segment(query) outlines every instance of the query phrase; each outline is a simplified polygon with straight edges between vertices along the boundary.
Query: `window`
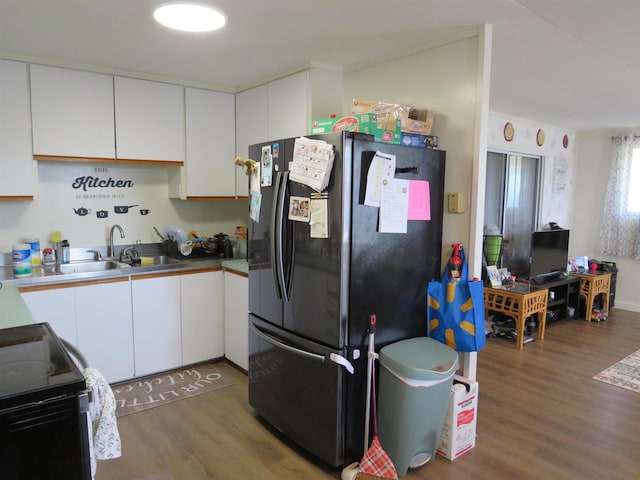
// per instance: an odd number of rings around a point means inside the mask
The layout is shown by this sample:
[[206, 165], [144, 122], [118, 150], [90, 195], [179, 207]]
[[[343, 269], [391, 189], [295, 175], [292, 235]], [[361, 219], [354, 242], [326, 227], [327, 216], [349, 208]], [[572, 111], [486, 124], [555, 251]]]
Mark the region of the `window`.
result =
[[627, 207], [628, 213], [640, 213], [640, 189], [636, 187], [640, 186], [640, 148], [634, 148], [631, 162], [631, 166], [629, 180], [629, 184], [637, 188], [630, 188], [628, 198]]
[[640, 182], [640, 136], [635, 135], [612, 138], [613, 144], [613, 152], [605, 201], [603, 220], [600, 237], [600, 248], [602, 253], [613, 255], [640, 259], [640, 190], [638, 186]]

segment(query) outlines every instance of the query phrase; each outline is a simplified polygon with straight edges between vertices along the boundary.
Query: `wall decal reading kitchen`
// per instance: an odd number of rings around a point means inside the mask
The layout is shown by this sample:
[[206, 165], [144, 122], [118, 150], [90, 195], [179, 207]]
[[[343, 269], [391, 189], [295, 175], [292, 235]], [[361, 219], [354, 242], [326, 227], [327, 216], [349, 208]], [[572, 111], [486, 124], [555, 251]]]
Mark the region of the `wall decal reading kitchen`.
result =
[[86, 192], [88, 188], [131, 188], [135, 185], [132, 180], [117, 180], [110, 177], [107, 179], [91, 176], [82, 176], [75, 179], [72, 184], [72, 188], [77, 189], [81, 189]]
[[[86, 192], [90, 189], [128, 189], [134, 187], [134, 180], [126, 179], [102, 178], [90, 175], [76, 177], [71, 184], [73, 189]], [[123, 199], [127, 196], [122, 193], [113, 194], [107, 193], [94, 193], [90, 194], [76, 194], [77, 199]], [[117, 205], [113, 206], [113, 212], [120, 215], [129, 213], [130, 209], [140, 206], [137, 204], [132, 205]], [[93, 211], [89, 208], [83, 206], [78, 208], [73, 209], [74, 213], [79, 216], [86, 216]], [[108, 218], [109, 212], [103, 208], [95, 212], [96, 218], [103, 219]], [[139, 211], [140, 215], [148, 215], [150, 210], [142, 207]], [[96, 169], [96, 172], [106, 172], [108, 169]]]

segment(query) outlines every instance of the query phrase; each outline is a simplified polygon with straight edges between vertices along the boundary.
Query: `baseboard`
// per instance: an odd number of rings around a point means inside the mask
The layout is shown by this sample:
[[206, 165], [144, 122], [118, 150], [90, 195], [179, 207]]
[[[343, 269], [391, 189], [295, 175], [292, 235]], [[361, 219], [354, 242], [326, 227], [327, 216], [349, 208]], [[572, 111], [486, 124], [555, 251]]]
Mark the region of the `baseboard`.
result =
[[620, 309], [640, 313], [640, 304], [636, 303], [620, 301], [617, 298], [616, 300], [614, 309]]

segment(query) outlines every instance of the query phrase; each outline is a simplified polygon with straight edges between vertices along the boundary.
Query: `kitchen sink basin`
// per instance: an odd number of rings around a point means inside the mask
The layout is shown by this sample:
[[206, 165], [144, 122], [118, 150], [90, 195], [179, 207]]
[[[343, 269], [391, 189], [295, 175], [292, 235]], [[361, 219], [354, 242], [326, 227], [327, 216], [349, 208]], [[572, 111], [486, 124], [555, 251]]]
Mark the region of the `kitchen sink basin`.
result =
[[141, 255], [140, 257], [141, 263], [135, 265], [132, 263], [132, 259], [127, 259], [125, 260], [128, 265], [132, 265], [134, 268], [166, 265], [179, 264], [184, 263], [179, 259], [173, 258], [164, 254], [152, 255], [146, 254], [148, 255]]
[[150, 257], [153, 258], [153, 264], [155, 265], [159, 265], [178, 264], [183, 263], [182, 260], [178, 259], [165, 255], [159, 255]]
[[61, 264], [59, 267], [59, 272], [65, 274], [77, 273], [96, 272], [115, 270], [128, 267], [130, 266], [113, 260], [102, 260], [98, 261], [88, 261], [74, 262], [66, 264]]

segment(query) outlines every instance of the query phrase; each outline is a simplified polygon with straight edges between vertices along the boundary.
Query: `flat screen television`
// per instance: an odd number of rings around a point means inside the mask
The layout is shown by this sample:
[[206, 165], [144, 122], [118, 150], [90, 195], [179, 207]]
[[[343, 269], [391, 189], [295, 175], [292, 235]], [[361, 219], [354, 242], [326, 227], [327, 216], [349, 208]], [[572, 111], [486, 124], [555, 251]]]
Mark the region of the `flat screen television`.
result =
[[556, 275], [560, 272], [566, 272], [567, 267], [569, 240], [569, 230], [561, 229], [538, 231], [532, 233], [530, 260], [529, 279], [539, 278], [544, 279], [545, 276], [552, 276]]

